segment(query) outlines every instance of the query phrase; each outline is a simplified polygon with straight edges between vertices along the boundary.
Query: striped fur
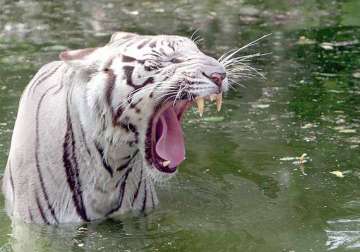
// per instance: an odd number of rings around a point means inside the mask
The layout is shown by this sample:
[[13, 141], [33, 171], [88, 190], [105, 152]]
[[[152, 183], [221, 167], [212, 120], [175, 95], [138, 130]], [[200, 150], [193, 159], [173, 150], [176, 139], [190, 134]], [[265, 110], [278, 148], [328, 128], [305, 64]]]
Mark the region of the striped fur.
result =
[[171, 176], [155, 169], [146, 157], [145, 142], [150, 120], [157, 106], [174, 93], [178, 94], [182, 82], [194, 83], [186, 88], [189, 99], [194, 96], [212, 92], [217, 86], [205, 80], [202, 71], [216, 71], [220, 66], [216, 60], [203, 54], [190, 39], [176, 36], [142, 36], [130, 33], [116, 33], [108, 44], [103, 47], [63, 52], [60, 56], [61, 61], [52, 62], [42, 67], [26, 88], [21, 99], [12, 139], [8, 161], [4, 176], [3, 189], [6, 199], [6, 208], [11, 217], [29, 222], [52, 224], [89, 221], [123, 213], [130, 210], [143, 211], [153, 208], [158, 204], [154, 183]]

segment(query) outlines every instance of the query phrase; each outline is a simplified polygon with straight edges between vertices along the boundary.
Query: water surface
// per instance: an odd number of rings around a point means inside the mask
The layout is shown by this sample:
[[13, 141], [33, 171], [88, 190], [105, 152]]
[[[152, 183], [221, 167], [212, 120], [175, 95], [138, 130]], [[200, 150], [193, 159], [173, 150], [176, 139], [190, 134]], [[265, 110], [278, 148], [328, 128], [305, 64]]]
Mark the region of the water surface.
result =
[[187, 161], [183, 163], [176, 178], [158, 188], [161, 203], [158, 209], [145, 216], [126, 215], [117, 220], [110, 220], [77, 226], [45, 227], [34, 225], [12, 225], [3, 210], [3, 199], [0, 195], [0, 251], [282, 251], [360, 251], [360, 17], [360, 2], [356, 0], [338, 1], [316, 0], [260, 0], [198, 1], [194, 3], [185, 0], [167, 1], [10, 1], [0, 0], [0, 167], [5, 167], [10, 140], [20, 95], [25, 86], [41, 65], [56, 59], [59, 52], [69, 48], [83, 48], [105, 44], [112, 32], [120, 30], [149, 34], [174, 34], [190, 36], [196, 28], [203, 39], [199, 46], [208, 54], [219, 56], [229, 49], [241, 46], [268, 33], [272, 35], [244, 54], [256, 52], [272, 53], [252, 62], [266, 75], [266, 79], [239, 80], [246, 88], [240, 86], [226, 94], [223, 112], [216, 114], [214, 107], [208, 106], [203, 119], [191, 110], [183, 121], [187, 145]]

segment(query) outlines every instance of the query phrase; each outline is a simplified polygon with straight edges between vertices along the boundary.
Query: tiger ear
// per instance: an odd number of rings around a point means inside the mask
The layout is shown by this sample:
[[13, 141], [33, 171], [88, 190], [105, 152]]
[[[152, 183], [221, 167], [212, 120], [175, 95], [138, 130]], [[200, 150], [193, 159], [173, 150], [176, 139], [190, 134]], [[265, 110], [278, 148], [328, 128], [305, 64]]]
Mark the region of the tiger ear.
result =
[[123, 40], [130, 39], [130, 38], [138, 36], [139, 35], [135, 33], [125, 32], [117, 32], [112, 35], [109, 43], [111, 43], [118, 40]]
[[98, 54], [94, 52], [99, 48], [85, 48], [87, 49], [68, 50], [61, 53], [60, 52], [59, 58], [67, 64], [72, 67], [77, 69], [84, 70], [91, 72], [92, 70], [96, 70], [96, 54]]

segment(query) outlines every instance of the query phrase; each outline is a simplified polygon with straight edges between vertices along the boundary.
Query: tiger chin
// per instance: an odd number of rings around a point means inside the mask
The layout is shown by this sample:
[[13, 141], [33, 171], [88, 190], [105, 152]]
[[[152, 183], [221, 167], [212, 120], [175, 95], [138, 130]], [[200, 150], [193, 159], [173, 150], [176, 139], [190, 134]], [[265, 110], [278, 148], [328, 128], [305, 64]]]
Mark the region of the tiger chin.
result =
[[[4, 176], [3, 191], [5, 195], [7, 212], [14, 219], [30, 223], [53, 224], [86, 222], [118, 215], [131, 210], [142, 212], [154, 208], [158, 203], [154, 185], [159, 181], [172, 177], [185, 158], [185, 145], [181, 122], [184, 113], [193, 105], [197, 106], [201, 115], [204, 109], [204, 98], [214, 100], [220, 110], [222, 99], [222, 93], [228, 89], [229, 82], [225, 63], [208, 56], [201, 52], [194, 41], [188, 38], [179, 36], [144, 36], [132, 33], [118, 32], [113, 35], [109, 43], [102, 47], [67, 51], [60, 54], [60, 60], [43, 66], [27, 86], [21, 98], [13, 133], [9, 156]], [[227, 63], [231, 57], [226, 55]]]

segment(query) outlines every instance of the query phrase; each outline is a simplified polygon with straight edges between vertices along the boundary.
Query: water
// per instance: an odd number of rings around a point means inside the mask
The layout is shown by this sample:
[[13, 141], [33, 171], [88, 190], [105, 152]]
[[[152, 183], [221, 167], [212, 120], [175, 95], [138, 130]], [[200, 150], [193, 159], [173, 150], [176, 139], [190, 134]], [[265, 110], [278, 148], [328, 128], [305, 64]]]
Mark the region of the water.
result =
[[147, 34], [174, 34], [190, 36], [195, 29], [199, 29], [202, 39], [201, 48], [209, 54], [219, 56], [227, 50], [242, 45], [268, 33], [273, 34], [247, 53], [258, 52], [273, 53], [253, 62], [266, 76], [265, 80], [258, 78], [241, 82], [246, 88], [238, 87], [225, 96], [223, 111], [218, 114], [210, 105], [202, 120], [192, 111], [186, 116], [184, 125], [187, 145], [187, 161], [180, 167], [178, 176], [158, 189], [161, 205], [147, 216], [126, 215], [118, 219], [76, 226], [46, 227], [31, 225], [12, 225], [3, 210], [3, 199], [0, 195], [0, 251], [289, 251], [360, 251], [360, 33], [360, 2], [356, 0], [339, 1], [311, 0], [198, 1], [194, 4], [187, 1], [9, 1], [0, 0], [0, 168], [5, 166], [19, 98], [24, 87], [41, 65], [57, 58], [58, 53], [68, 48], [82, 48], [105, 44], [112, 31], [123, 30]]

